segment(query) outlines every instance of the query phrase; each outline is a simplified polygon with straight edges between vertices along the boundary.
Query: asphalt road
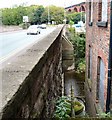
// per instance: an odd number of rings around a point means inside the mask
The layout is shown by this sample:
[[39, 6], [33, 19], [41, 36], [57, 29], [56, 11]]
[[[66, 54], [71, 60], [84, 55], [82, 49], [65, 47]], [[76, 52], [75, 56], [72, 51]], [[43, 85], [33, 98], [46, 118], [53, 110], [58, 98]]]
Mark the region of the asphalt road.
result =
[[14, 31], [10, 32], [0, 33], [0, 64], [12, 56], [13, 56], [19, 52], [23, 49], [24, 49], [30, 45], [35, 43], [36, 42], [40, 40], [50, 33], [55, 29], [54, 27], [50, 27], [46, 29], [41, 29], [41, 34], [35, 35], [27, 35], [27, 30]]

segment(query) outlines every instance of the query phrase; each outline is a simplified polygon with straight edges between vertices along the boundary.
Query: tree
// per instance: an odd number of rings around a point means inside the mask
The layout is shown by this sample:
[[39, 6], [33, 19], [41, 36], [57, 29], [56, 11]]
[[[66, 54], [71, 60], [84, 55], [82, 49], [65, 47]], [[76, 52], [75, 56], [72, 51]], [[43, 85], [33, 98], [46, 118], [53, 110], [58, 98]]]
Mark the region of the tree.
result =
[[68, 22], [71, 21], [75, 22], [73, 23], [75, 24], [79, 23], [77, 22], [79, 21], [83, 20], [81, 21], [85, 22], [85, 13], [80, 13], [82, 12], [78, 13], [71, 13], [67, 14], [67, 16], [66, 17]]
[[75, 69], [78, 71], [82, 72], [83, 71], [84, 73], [85, 67], [85, 33], [81, 33], [79, 34], [75, 33], [75, 32], [74, 28], [71, 27], [67, 29], [69, 30], [68, 37], [68, 39], [72, 42], [74, 49], [74, 53], [75, 65]]
[[44, 22], [48, 22], [48, 8], [49, 10], [49, 18], [50, 22], [55, 21], [56, 25], [57, 24], [63, 23], [64, 17], [64, 8], [60, 7], [58, 7], [51, 5], [53, 6], [49, 6], [49, 7], [50, 8], [46, 7], [44, 12], [43, 13], [41, 17], [41, 21]]
[[43, 23], [47, 23], [48, 21], [48, 11], [46, 7], [45, 10], [41, 16], [41, 22]]
[[30, 19], [30, 22], [33, 24], [41, 23], [41, 17], [44, 11], [44, 7], [42, 6], [37, 6], [36, 8], [32, 6], [31, 10], [32, 12], [31, 11], [29, 15]]
[[[9, 8], [3, 9], [2, 16], [2, 23], [5, 25], [18, 25], [22, 23], [23, 23], [23, 16], [28, 16], [29, 20], [30, 23], [33, 24], [47, 23], [48, 21], [48, 7], [44, 8], [43, 6], [33, 5], [32, 5], [28, 7], [27, 7], [23, 5], [19, 5], [21, 6], [16, 6], [13, 8]], [[50, 16], [50, 22], [55, 21], [57, 25], [58, 24], [63, 23], [64, 17], [64, 8], [60, 7], [53, 6], [49, 6]]]
[[27, 8], [27, 15], [29, 18], [29, 22], [32, 24], [36, 23], [36, 14], [35, 16], [36, 11], [38, 8], [38, 6], [36, 5], [32, 5], [28, 7]]
[[23, 16], [26, 16], [27, 15], [25, 7], [21, 6], [18, 7], [13, 9], [14, 13], [14, 17], [13, 15], [14, 19], [14, 20], [16, 24], [17, 25], [21, 24], [23, 21]]
[[44, 11], [45, 10], [43, 6], [39, 6], [37, 10], [36, 9], [36, 13], [33, 14], [35, 14], [37, 19], [37, 23], [41, 23], [41, 17]]
[[6, 8], [2, 10], [2, 23], [5, 25], [19, 25], [21, 22], [22, 24], [23, 16], [28, 14], [26, 14], [26, 8], [22, 6], [19, 6], [15, 8]]

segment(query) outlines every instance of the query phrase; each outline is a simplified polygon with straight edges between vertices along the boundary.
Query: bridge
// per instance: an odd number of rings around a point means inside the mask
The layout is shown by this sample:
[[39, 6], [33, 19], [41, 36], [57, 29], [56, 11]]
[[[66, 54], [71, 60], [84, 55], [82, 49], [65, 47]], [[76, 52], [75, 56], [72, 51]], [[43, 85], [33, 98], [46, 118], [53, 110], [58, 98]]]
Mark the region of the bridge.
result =
[[65, 35], [65, 26], [59, 25], [54, 31], [37, 43], [28, 48], [21, 54], [15, 57], [12, 61], [8, 61], [6, 66], [0, 70], [2, 81], [0, 88], [0, 96], [2, 103], [0, 106], [0, 119], [9, 118], [39, 118], [43, 117], [50, 118], [54, 112], [55, 102], [54, 102], [58, 97], [63, 95], [64, 93], [64, 75], [66, 70], [68, 70], [73, 69], [74, 65], [73, 52], [73, 48], [72, 44], [68, 41], [64, 35]]
[[85, 12], [86, 10], [86, 6], [85, 2], [82, 2], [82, 3], [74, 5], [69, 6], [64, 9], [68, 12]]

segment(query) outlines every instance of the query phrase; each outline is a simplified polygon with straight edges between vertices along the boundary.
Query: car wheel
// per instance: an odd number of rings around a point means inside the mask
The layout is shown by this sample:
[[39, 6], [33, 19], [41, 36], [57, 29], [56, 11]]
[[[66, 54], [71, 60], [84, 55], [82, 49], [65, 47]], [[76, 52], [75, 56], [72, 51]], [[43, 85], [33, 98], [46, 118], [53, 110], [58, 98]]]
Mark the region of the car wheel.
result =
[[29, 33], [26, 34], [29, 35]]
[[39, 33], [40, 35], [40, 32]]

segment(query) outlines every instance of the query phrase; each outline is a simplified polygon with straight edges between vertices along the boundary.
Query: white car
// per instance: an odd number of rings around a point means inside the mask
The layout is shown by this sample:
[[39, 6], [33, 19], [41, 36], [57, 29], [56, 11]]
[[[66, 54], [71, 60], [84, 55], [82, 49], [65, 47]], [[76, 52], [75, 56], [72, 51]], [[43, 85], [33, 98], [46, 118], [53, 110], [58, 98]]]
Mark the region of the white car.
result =
[[46, 24], [42, 24], [41, 23], [40, 28], [45, 29], [46, 29], [47, 25]]
[[32, 25], [28, 28], [27, 33], [27, 35], [33, 34], [38, 35], [36, 34], [40, 34], [40, 29], [38, 25]]

